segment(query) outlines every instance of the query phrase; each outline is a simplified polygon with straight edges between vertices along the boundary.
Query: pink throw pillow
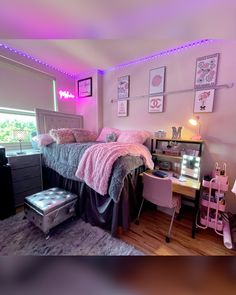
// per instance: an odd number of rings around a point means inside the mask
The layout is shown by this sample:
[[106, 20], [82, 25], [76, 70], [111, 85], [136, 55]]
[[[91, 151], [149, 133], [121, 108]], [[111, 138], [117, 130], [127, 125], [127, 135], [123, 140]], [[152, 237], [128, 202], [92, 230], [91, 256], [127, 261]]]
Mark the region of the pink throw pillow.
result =
[[51, 136], [56, 142], [58, 144], [72, 143], [75, 142], [75, 138], [73, 134], [72, 129], [68, 128], [63, 128], [61, 129], [51, 129], [49, 132], [49, 133]]
[[121, 131], [119, 129], [113, 128], [104, 127], [101, 132], [97, 139], [95, 140], [97, 141], [101, 141], [106, 142], [106, 139], [108, 134], [115, 133], [117, 136], [118, 137]]
[[72, 132], [75, 138], [76, 142], [86, 142], [95, 141], [96, 137], [97, 137], [96, 133], [88, 130], [82, 129], [72, 129]]
[[117, 140], [117, 142], [135, 143], [138, 143], [143, 144], [151, 135], [151, 133], [147, 131], [142, 131], [129, 130], [125, 131], [121, 131], [121, 132]]
[[40, 134], [38, 135], [33, 137], [32, 140], [36, 142], [40, 148], [41, 145], [42, 146], [46, 146], [54, 142], [54, 139], [48, 134]]

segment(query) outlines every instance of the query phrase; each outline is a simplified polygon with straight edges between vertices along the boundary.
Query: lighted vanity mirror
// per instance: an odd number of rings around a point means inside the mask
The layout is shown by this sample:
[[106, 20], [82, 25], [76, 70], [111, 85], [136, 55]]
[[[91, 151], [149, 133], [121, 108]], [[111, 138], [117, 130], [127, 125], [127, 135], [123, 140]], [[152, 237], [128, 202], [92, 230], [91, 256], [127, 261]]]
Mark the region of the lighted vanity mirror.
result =
[[183, 155], [183, 158], [181, 168], [181, 176], [184, 176], [191, 177], [191, 178], [199, 180], [200, 174], [200, 157], [198, 157], [187, 155]]

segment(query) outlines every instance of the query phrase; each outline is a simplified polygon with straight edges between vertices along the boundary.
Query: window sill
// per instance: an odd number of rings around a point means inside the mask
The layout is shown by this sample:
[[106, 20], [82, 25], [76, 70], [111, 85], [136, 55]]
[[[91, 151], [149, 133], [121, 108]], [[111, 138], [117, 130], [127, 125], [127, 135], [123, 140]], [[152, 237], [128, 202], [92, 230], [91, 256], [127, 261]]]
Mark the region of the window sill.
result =
[[[0, 147], [1, 146], [5, 147], [6, 151], [13, 151], [20, 150], [20, 146], [19, 143], [0, 143]], [[30, 142], [26, 142], [21, 144], [22, 148], [22, 150], [28, 149], [32, 149], [32, 146]]]

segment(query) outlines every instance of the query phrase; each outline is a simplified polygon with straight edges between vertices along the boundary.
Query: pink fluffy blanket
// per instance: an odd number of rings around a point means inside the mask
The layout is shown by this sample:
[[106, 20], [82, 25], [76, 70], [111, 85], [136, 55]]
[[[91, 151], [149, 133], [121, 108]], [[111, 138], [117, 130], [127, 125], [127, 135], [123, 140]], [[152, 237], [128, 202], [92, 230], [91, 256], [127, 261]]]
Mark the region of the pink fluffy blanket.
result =
[[114, 162], [121, 156], [129, 155], [138, 156], [142, 157], [146, 166], [152, 170], [154, 166], [151, 155], [148, 149], [144, 145], [140, 144], [125, 143], [113, 142], [107, 143], [102, 143], [94, 145], [88, 148], [83, 155], [76, 172], [76, 176], [83, 181], [97, 192], [102, 195], [107, 194], [108, 188], [108, 184]]

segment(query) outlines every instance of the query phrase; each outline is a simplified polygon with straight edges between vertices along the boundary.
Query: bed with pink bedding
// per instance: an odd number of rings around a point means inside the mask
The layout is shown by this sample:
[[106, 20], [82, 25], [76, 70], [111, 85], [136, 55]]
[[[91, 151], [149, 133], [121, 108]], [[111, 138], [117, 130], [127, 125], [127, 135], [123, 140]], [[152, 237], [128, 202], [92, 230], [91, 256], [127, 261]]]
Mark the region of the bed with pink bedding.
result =
[[141, 183], [139, 174], [147, 168], [152, 168], [153, 164], [149, 150], [142, 143], [146, 140], [149, 135], [144, 132], [129, 131], [121, 132], [120, 130], [112, 128], [103, 128], [100, 134], [96, 139], [88, 132], [76, 127], [78, 120], [72, 116], [72, 121], [68, 122], [68, 115], [59, 113], [39, 110], [37, 117], [39, 134], [48, 133], [50, 128], [57, 123], [57, 129], [59, 126], [59, 121], [63, 120], [60, 124], [72, 126], [74, 142], [71, 142], [71, 130], [67, 131], [62, 128], [58, 134], [54, 128], [50, 134], [54, 137], [51, 143], [48, 134], [39, 138], [41, 144], [46, 140], [46, 145], [42, 144], [41, 148], [43, 156], [43, 169], [44, 187], [45, 189], [56, 186], [70, 191], [78, 195], [78, 199], [76, 211], [78, 216], [90, 223], [111, 231], [112, 235], [115, 235], [119, 226], [128, 229], [131, 220], [135, 219], [142, 197]]
[[43, 171], [45, 188], [56, 186], [66, 189], [79, 195], [78, 199], [77, 214], [90, 223], [109, 230], [115, 236], [118, 226], [128, 229], [130, 221], [135, 218], [141, 199], [141, 186], [139, 174], [147, 168], [153, 168], [152, 164], [151, 155], [146, 146], [140, 144], [116, 143], [87, 142], [85, 143], [78, 143], [60, 144], [52, 143], [42, 148], [43, 156]]

